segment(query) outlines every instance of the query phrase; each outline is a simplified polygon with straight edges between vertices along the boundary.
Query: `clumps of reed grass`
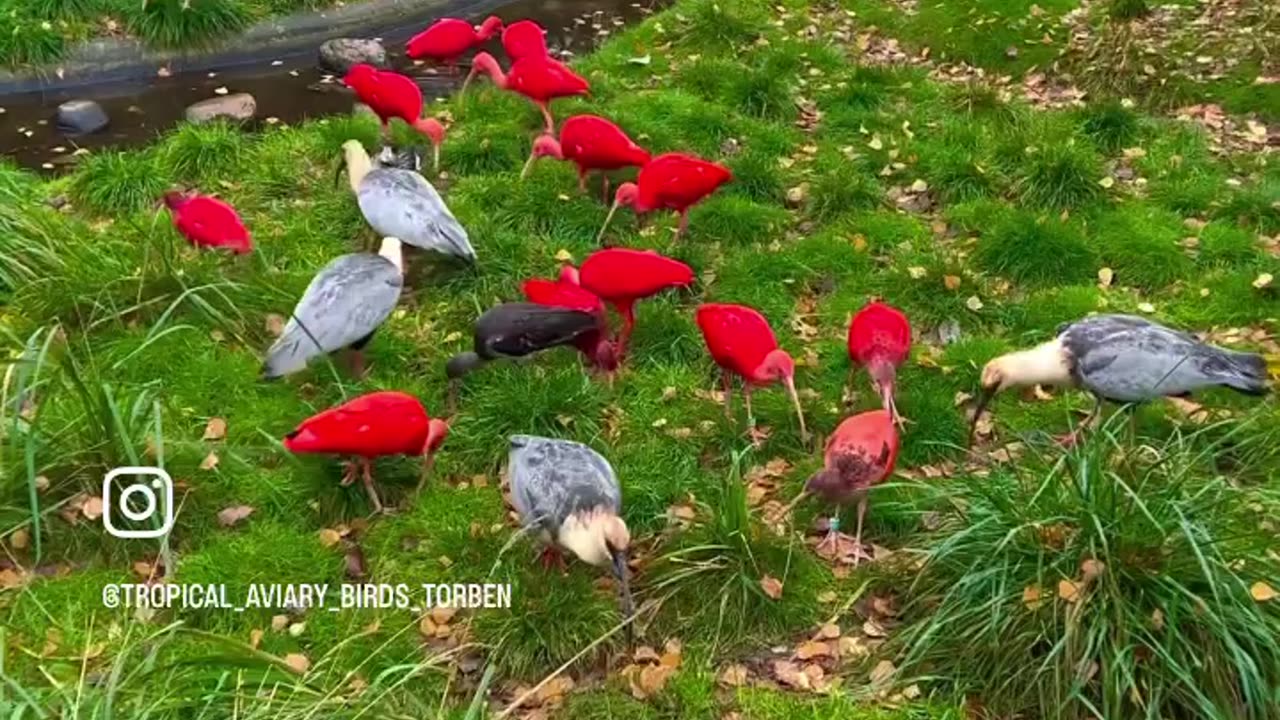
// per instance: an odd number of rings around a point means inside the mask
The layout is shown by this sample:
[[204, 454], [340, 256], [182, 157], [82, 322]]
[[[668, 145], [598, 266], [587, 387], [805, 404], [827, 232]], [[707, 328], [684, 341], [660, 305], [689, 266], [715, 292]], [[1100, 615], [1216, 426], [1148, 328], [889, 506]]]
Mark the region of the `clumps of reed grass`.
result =
[[820, 171], [812, 181], [810, 195], [810, 212], [817, 220], [828, 220], [844, 213], [875, 208], [883, 202], [884, 190], [876, 178], [856, 165], [841, 158], [832, 157], [820, 164]]
[[169, 185], [168, 179], [162, 174], [160, 164], [155, 153], [144, 151], [136, 152], [108, 152], [88, 156], [72, 181], [72, 190], [75, 197], [94, 211], [104, 214], [133, 212], [156, 205]]
[[1046, 138], [1033, 152], [1028, 152], [1023, 161], [1017, 186], [1022, 200], [1028, 204], [1054, 210], [1074, 209], [1079, 208], [1099, 198], [1102, 193], [1098, 182], [1102, 175], [1102, 165], [1097, 155], [1089, 147], [1073, 138]]
[[1118, 422], [1110, 422], [1092, 440], [1063, 458], [1028, 459], [985, 477], [960, 478], [944, 487], [920, 483], [913, 507], [952, 506], [938, 527], [912, 542], [922, 553], [919, 573], [890, 580], [906, 600], [905, 624], [894, 633], [904, 678], [923, 671], [981, 699], [993, 714], [1065, 718], [1088, 714], [1104, 717], [1232, 717], [1255, 720], [1273, 717], [1269, 701], [1280, 678], [1280, 609], [1256, 599], [1280, 574], [1270, 535], [1255, 529], [1264, 518], [1251, 508], [1257, 499], [1215, 468], [1223, 453], [1247, 461], [1249, 447], [1266, 447], [1273, 439], [1249, 424], [1213, 427], [1191, 437], [1176, 435], [1141, 454], [1119, 438]]
[[1185, 276], [1191, 270], [1192, 262], [1179, 243], [1183, 236], [1183, 224], [1179, 217], [1162, 209], [1143, 204], [1130, 204], [1123, 205], [1100, 216], [1091, 229], [1091, 241], [1103, 264], [1113, 269], [1119, 284], [1154, 290], [1162, 288]]
[[217, 122], [203, 125], [182, 124], [165, 142], [161, 158], [176, 178], [191, 181], [195, 181], [233, 174], [242, 164], [247, 156], [246, 147], [246, 137], [239, 128], [224, 122]]
[[685, 21], [679, 36], [683, 44], [703, 50], [740, 47], [750, 44], [769, 27], [769, 15], [765, 6], [746, 0], [696, 0], [683, 10]]
[[1078, 226], [1054, 216], [1038, 216], [1027, 211], [1012, 210], [995, 219], [990, 231], [984, 233], [973, 256], [976, 263], [986, 271], [1006, 277], [1018, 283], [1039, 286], [1084, 282], [1093, 277], [1097, 268], [1097, 255], [1087, 242]]
[[1129, 147], [1137, 140], [1140, 129], [1140, 120], [1136, 112], [1126, 107], [1119, 101], [1108, 101], [1088, 106], [1082, 113], [1082, 130], [1104, 154], [1113, 154], [1124, 148]]
[[20, 0], [0, 0], [0, 56], [9, 66], [40, 65], [50, 63], [61, 57], [66, 49], [63, 37], [49, 19], [35, 14]]
[[123, 5], [121, 9], [127, 29], [151, 45], [164, 48], [184, 48], [210, 45], [248, 26], [252, 18], [245, 6], [237, 0], [143, 0]]

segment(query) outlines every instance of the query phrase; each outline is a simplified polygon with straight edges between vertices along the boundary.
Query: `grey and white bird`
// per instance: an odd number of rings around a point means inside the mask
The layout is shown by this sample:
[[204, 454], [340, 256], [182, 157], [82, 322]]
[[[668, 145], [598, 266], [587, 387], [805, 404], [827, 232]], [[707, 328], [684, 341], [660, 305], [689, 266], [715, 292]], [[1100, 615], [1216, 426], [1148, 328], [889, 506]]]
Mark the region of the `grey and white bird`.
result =
[[628, 552], [630, 537], [626, 523], [619, 517], [622, 503], [620, 486], [616, 474], [607, 460], [593, 449], [579, 442], [526, 435], [514, 435], [509, 438], [509, 476], [512, 500], [526, 529], [538, 531], [547, 548], [543, 555], [544, 566], [556, 560], [563, 564], [560, 548], [567, 549], [584, 562], [599, 567], [609, 566], [618, 583], [623, 616], [630, 617], [634, 611], [628, 576]]
[[408, 245], [460, 258], [470, 263], [476, 262], [476, 255], [465, 230], [449, 209], [433, 186], [414, 170], [376, 165], [359, 141], [349, 140], [343, 144], [343, 162], [348, 173], [349, 182], [365, 220], [379, 235], [398, 238]]
[[351, 253], [334, 258], [312, 279], [295, 308], [281, 335], [268, 350], [262, 371], [263, 379], [278, 378], [304, 369], [311, 358], [349, 347], [353, 350], [352, 369], [357, 376], [363, 374], [363, 349], [378, 328], [391, 314], [399, 300], [403, 285], [402, 243], [394, 237], [385, 238], [378, 253]]
[[[1104, 401], [1135, 404], [1163, 397], [1183, 396], [1213, 386], [1227, 387], [1250, 396], [1267, 394], [1268, 359], [1260, 354], [1235, 351], [1210, 345], [1189, 334], [1172, 329], [1140, 317], [1127, 315], [1097, 315], [1059, 326], [1056, 338], [1030, 349], [1006, 354], [987, 362], [981, 374], [981, 393], [970, 428], [970, 442], [978, 419], [994, 395], [1005, 388], [1044, 385], [1083, 388], [1095, 396], [1095, 407], [1081, 429], [1088, 427], [1099, 419]], [[1068, 443], [1076, 441], [1079, 429], [1063, 439]]]

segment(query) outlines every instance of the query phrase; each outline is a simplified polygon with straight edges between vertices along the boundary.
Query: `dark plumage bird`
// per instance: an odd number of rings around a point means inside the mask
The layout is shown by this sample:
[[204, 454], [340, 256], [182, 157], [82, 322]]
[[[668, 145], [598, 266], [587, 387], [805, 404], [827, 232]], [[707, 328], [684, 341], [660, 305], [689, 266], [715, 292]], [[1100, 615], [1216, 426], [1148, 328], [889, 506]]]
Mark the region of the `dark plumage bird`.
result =
[[576, 442], [525, 435], [510, 437], [509, 472], [512, 499], [526, 528], [537, 529], [547, 548], [543, 558], [561, 559], [559, 548], [567, 549], [583, 561], [594, 566], [609, 566], [618, 582], [624, 617], [630, 617], [634, 611], [628, 580], [627, 555], [630, 537], [626, 524], [619, 516], [621, 509], [621, 491], [616, 474], [607, 460], [588, 446]]
[[[1095, 395], [1095, 407], [1083, 427], [1089, 426], [1099, 418], [1103, 402], [1138, 403], [1161, 397], [1184, 396], [1207, 387], [1224, 386], [1249, 395], [1261, 395], [1267, 393], [1267, 360], [1260, 354], [1235, 351], [1206, 344], [1193, 336], [1133, 315], [1097, 315], [1060, 326], [1056, 338], [1033, 348], [996, 357], [985, 365], [981, 379], [982, 392], [973, 417], [971, 429], [994, 395], [1005, 388], [1039, 384], [1082, 388]], [[1074, 443], [1078, 430], [1063, 440]]]
[[395, 238], [384, 238], [379, 254], [353, 253], [336, 257], [314, 277], [296, 306], [281, 335], [267, 352], [262, 371], [263, 379], [278, 378], [303, 369], [311, 358], [349, 347], [354, 351], [352, 359], [353, 370], [358, 376], [363, 373], [362, 350], [377, 329], [393, 311], [399, 299], [403, 285], [401, 242]]
[[514, 302], [499, 305], [487, 311], [476, 320], [474, 327], [474, 350], [454, 355], [446, 364], [446, 374], [450, 381], [451, 401], [456, 394], [456, 381], [469, 372], [493, 360], [522, 357], [559, 346], [573, 346], [583, 353], [592, 365], [608, 372], [617, 368], [616, 350], [613, 343], [606, 339], [607, 329], [600, 314], [563, 307], [556, 307], [524, 302]]
[[891, 411], [882, 409], [864, 412], [845, 419], [828, 439], [824, 452], [824, 468], [813, 475], [805, 484], [805, 493], [815, 495], [836, 507], [837, 511], [829, 520], [829, 532], [819, 547], [839, 543], [839, 508], [857, 502], [856, 532], [853, 541], [855, 566], [864, 555], [861, 541], [864, 519], [868, 504], [868, 492], [871, 487], [881, 483], [893, 473], [899, 449], [899, 438]]

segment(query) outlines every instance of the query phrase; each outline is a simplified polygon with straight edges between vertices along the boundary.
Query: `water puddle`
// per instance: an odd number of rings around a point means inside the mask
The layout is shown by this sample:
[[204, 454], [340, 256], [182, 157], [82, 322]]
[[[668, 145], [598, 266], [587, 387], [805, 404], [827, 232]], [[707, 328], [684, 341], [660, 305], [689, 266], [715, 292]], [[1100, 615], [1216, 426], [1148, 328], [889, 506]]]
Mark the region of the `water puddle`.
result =
[[[267, 122], [295, 123], [310, 118], [350, 112], [354, 101], [342, 88], [340, 81], [317, 68], [315, 48], [239, 66], [40, 93], [0, 96], [0, 153], [23, 167], [56, 173], [74, 166], [76, 149], [97, 150], [106, 147], [126, 147], [147, 144], [182, 120], [187, 106], [224, 92], [253, 94], [257, 103], [256, 119], [246, 126], [251, 129]], [[658, 0], [516, 0], [463, 14], [478, 23], [486, 15], [495, 14], [507, 21], [529, 18], [547, 28], [550, 49], [584, 55], [626, 25], [636, 22], [662, 5]], [[416, 67], [403, 54], [404, 41], [439, 17], [457, 13], [457, 8], [440, 7], [377, 33], [387, 46], [390, 66], [416, 79], [427, 97], [445, 96], [461, 82], [462, 76], [433, 75], [427, 67]], [[90, 99], [100, 103], [112, 121], [108, 128], [95, 134], [71, 139], [55, 130], [53, 115], [58, 104], [71, 99]], [[496, 37], [486, 49], [503, 59]], [[371, 35], [352, 31], [347, 36]]]

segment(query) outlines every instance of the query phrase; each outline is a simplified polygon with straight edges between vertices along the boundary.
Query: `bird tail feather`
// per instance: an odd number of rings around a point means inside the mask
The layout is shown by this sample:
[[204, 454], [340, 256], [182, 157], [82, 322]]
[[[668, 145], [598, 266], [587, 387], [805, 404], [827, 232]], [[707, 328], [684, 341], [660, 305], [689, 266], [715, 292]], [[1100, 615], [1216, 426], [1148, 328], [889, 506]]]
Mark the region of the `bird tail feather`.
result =
[[308, 337], [308, 333], [298, 324], [291, 320], [281, 335], [268, 350], [262, 369], [262, 378], [266, 380], [280, 378], [303, 369], [314, 352], [307, 351], [314, 350], [317, 344]]

